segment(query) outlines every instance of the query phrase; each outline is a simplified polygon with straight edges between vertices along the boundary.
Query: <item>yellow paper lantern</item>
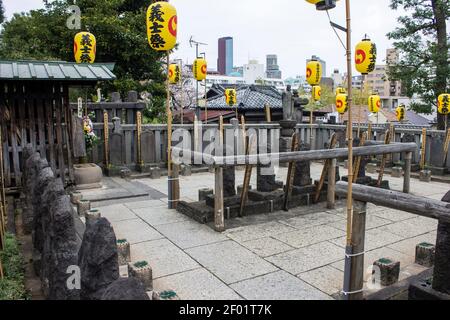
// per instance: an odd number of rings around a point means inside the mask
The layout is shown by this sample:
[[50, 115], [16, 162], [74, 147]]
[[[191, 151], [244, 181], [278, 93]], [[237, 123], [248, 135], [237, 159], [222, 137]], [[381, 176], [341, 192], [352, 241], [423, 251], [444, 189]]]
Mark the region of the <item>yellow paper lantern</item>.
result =
[[321, 95], [321, 87], [319, 86], [313, 86], [312, 89], [312, 97], [314, 101], [320, 101]]
[[175, 8], [167, 2], [160, 1], [152, 4], [148, 7], [146, 18], [147, 24], [147, 37], [151, 48], [157, 51], [167, 51], [171, 50], [175, 47], [177, 38], [177, 12]]
[[441, 115], [442, 114], [446, 115], [450, 113], [450, 94], [440, 94], [438, 98], [438, 111]]
[[374, 113], [378, 113], [381, 107], [381, 97], [377, 95], [370, 95], [368, 99], [369, 112]]
[[320, 62], [316, 60], [313, 59], [307, 63], [306, 71], [306, 75], [307, 81], [311, 86], [319, 85], [322, 77], [322, 66]]
[[403, 121], [405, 118], [406, 112], [406, 108], [402, 105], [401, 105], [396, 108], [396, 116], [399, 122]]
[[181, 73], [180, 66], [177, 64], [170, 64], [169, 67], [169, 83], [172, 84], [178, 84], [180, 81], [181, 77]]
[[370, 39], [365, 39], [357, 44], [355, 51], [355, 62], [356, 68], [361, 74], [365, 75], [373, 71], [374, 71], [376, 62], [377, 53], [377, 49], [375, 43], [371, 42]]
[[346, 93], [346, 89], [342, 87], [337, 87], [336, 90], [335, 94], [337, 95], [340, 94], [344, 94]]
[[336, 108], [339, 114], [344, 114], [348, 109], [348, 107], [347, 94], [338, 94], [336, 97]]
[[226, 104], [230, 106], [232, 106], [236, 104], [237, 100], [236, 94], [236, 90], [234, 89], [226, 89], [225, 92]]
[[193, 67], [193, 71], [194, 77], [197, 81], [201, 81], [205, 79], [206, 79], [207, 71], [207, 63], [205, 59], [201, 58], [197, 58], [194, 62]]
[[74, 51], [75, 61], [78, 63], [94, 63], [96, 55], [96, 39], [94, 35], [88, 32], [80, 32], [75, 35], [74, 40]]
[[317, 10], [321, 10], [321, 11], [325, 10], [329, 10], [335, 8], [336, 4], [336, 2], [340, 0], [307, 0], [305, 1], [307, 2], [315, 5]]

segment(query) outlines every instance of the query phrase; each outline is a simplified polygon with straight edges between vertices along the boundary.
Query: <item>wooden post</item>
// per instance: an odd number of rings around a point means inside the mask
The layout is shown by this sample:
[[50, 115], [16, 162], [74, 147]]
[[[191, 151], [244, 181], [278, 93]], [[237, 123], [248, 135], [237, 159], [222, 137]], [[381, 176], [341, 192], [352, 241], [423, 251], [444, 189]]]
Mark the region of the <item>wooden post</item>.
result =
[[223, 188], [223, 168], [215, 166], [215, 194], [214, 217], [214, 227], [215, 231], [219, 232], [223, 232], [225, 229], [224, 217]]
[[[380, 187], [381, 185], [384, 173], [385, 166], [387, 155], [388, 154], [383, 154], [381, 163], [380, 168], [379, 174], [377, 182], [377, 187]], [[385, 144], [390, 144], [390, 130], [387, 130], [385, 133]]]
[[368, 140], [372, 140], [372, 123], [370, 122], [368, 122], [367, 138]]
[[[317, 186], [315, 195], [314, 199], [314, 203], [317, 203], [320, 197], [320, 193], [323, 187], [326, 176], [332, 161], [336, 159], [330, 159], [325, 161], [321, 176], [319, 182]], [[334, 149], [337, 142], [337, 136], [334, 132], [330, 140], [329, 149]], [[335, 177], [332, 179], [335, 180]], [[336, 165], [336, 160], [335, 163]]]
[[2, 136], [3, 128], [0, 124], [0, 176], [1, 180], [0, 185], [1, 188], [0, 193], [0, 251], [4, 248], [6, 228], [6, 201], [5, 190], [4, 179], [3, 156], [3, 138]]
[[103, 114], [104, 126], [104, 160], [105, 168], [108, 169], [110, 165], [109, 160], [109, 127], [108, 112], [105, 110]]
[[141, 112], [138, 111], [136, 114], [136, 121], [137, 141], [137, 162], [138, 166], [143, 166], [142, 153], [141, 137], [142, 131], [142, 117]]
[[328, 175], [327, 194], [327, 208], [330, 209], [334, 209], [335, 207], [335, 193], [336, 173], [336, 166], [337, 162], [336, 159], [332, 159], [330, 167], [328, 171]]
[[[359, 156], [355, 158], [355, 162], [353, 172], [354, 172], [353, 181], [355, 184], [357, 181], [357, 180], [359, 173], [361, 160], [361, 156]], [[364, 132], [362, 135], [359, 146], [362, 147], [364, 146], [366, 139], [367, 134]]]
[[267, 103], [265, 106], [265, 111], [266, 121], [270, 123], [271, 121], [271, 112], [270, 107]]
[[[239, 217], [243, 217], [243, 213], [247, 199], [250, 181], [253, 167], [253, 166], [249, 164], [245, 166], [245, 171], [243, 185], [241, 192], [240, 207]], [[249, 142], [248, 141], [246, 154], [249, 155], [253, 147], [256, 142], [256, 137], [252, 136], [250, 141]]]
[[421, 155], [421, 160], [420, 164], [421, 170], [423, 170], [425, 169], [426, 157], [426, 146], [427, 132], [426, 128], [423, 128], [422, 131], [422, 138]]
[[[289, 208], [289, 201], [291, 197], [294, 178], [296, 167], [296, 161], [291, 161], [290, 163], [289, 161], [288, 171], [285, 188], [286, 188], [284, 197], [284, 201], [283, 210], [288, 212]], [[291, 152], [296, 151], [298, 151], [299, 143], [298, 134], [294, 133], [292, 137], [292, 139]]]
[[354, 202], [354, 209], [352, 223], [352, 238], [351, 236], [352, 253], [350, 259], [350, 285], [348, 299], [351, 300], [361, 300], [363, 296], [362, 288], [363, 290], [364, 272], [364, 252], [365, 232], [366, 218], [367, 206], [366, 202], [355, 201]]
[[405, 167], [403, 183], [403, 192], [405, 193], [409, 193], [410, 191], [410, 182], [411, 168], [412, 156], [412, 152], [406, 152], [405, 155]]

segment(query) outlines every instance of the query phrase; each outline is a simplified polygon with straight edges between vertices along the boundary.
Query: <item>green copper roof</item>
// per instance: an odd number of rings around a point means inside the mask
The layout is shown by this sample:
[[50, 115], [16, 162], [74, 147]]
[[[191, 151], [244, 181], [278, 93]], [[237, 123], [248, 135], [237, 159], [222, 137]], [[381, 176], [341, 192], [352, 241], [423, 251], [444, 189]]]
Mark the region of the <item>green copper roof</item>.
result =
[[29, 80], [47, 80], [70, 81], [104, 81], [116, 79], [116, 76], [111, 72], [114, 67], [114, 63], [77, 64], [73, 62], [55, 61], [4, 61], [0, 60], [0, 80], [16, 80], [20, 81]]

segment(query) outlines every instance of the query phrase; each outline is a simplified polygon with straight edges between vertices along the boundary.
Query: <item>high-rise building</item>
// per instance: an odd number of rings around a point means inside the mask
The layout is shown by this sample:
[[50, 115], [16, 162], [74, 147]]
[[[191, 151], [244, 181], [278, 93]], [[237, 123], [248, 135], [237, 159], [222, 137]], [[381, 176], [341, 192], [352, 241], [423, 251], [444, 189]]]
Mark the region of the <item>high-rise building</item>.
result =
[[311, 59], [307, 59], [306, 62], [307, 63], [311, 61], [311, 60], [315, 60], [320, 62], [322, 66], [322, 77], [327, 77], [327, 70], [326, 61], [320, 59], [320, 57], [313, 55]]
[[218, 58], [217, 67], [219, 74], [224, 75], [228, 75], [233, 72], [233, 37], [223, 37], [218, 39]]
[[282, 77], [282, 73], [277, 62], [277, 55], [270, 54], [272, 55], [266, 55], [266, 77], [270, 79], [281, 79]]

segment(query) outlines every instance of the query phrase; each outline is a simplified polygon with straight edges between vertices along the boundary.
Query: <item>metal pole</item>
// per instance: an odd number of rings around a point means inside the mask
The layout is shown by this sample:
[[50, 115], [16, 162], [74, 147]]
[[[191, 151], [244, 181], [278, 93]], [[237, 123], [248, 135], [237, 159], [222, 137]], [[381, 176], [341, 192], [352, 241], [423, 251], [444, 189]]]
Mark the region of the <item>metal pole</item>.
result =
[[[199, 85], [198, 81], [196, 81], [196, 111], [197, 119], [201, 120], [200, 113], [200, 109], [198, 101]], [[197, 42], [196, 44], [196, 60], [198, 57], [198, 48], [199, 44]]]

